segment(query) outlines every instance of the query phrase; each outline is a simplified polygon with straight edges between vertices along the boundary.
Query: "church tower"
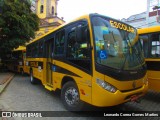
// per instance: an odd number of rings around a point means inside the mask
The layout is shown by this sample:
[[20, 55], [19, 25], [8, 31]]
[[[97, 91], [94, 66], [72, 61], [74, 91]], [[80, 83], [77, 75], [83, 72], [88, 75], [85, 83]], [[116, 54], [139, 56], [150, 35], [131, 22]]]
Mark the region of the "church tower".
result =
[[57, 9], [58, 1], [60, 0], [31, 0], [32, 2], [32, 8], [36, 14], [37, 14], [40, 19], [40, 24], [39, 31], [36, 32], [36, 37], [40, 36], [50, 31], [51, 30], [52, 30], [56, 27], [64, 23], [65, 21], [61, 18], [58, 17]]
[[43, 19], [47, 17], [50, 17], [57, 16], [57, 6], [58, 0], [36, 0], [36, 13], [39, 17], [39, 18]]

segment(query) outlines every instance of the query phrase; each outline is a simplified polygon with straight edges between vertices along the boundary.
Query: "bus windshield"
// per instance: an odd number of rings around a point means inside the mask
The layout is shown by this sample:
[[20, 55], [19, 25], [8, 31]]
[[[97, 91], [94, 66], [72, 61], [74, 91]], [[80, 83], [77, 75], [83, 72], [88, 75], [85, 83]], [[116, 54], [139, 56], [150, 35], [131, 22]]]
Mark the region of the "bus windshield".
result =
[[91, 21], [92, 21], [93, 32], [94, 36], [95, 45], [96, 53], [96, 62], [99, 64], [113, 68], [117, 69], [126, 70], [132, 70], [143, 69], [144, 59], [141, 43], [138, 41], [137, 32], [134, 28], [130, 26], [120, 22], [106, 17], [94, 16]]

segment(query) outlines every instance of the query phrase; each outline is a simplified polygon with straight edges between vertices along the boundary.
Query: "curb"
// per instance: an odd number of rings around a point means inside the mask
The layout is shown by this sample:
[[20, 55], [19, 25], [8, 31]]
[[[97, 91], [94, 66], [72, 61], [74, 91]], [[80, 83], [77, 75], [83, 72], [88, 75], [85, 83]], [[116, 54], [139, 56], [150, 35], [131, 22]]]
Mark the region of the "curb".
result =
[[13, 78], [15, 74], [11, 74], [9, 77], [8, 79], [7, 77], [7, 80], [4, 84], [0, 85], [0, 93], [1, 95], [3, 91]]

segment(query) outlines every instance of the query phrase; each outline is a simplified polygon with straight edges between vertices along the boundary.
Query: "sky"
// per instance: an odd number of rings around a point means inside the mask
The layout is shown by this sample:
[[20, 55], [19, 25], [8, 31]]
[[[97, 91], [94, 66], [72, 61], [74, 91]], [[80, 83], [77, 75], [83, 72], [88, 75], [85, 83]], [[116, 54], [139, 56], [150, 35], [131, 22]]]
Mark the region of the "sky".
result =
[[63, 17], [66, 22], [68, 22], [80, 16], [90, 13], [97, 13], [111, 17], [117, 19], [127, 18], [131, 16], [132, 15], [141, 13], [146, 11], [147, 9], [147, 0], [59, 0], [58, 3], [58, 17]]

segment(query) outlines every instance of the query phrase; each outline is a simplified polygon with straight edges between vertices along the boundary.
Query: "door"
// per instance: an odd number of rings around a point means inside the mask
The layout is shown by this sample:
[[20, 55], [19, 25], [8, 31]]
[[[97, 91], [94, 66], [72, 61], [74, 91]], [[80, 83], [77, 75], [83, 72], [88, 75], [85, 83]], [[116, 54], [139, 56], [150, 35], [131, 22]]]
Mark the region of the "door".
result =
[[46, 43], [46, 82], [48, 86], [52, 87], [53, 86], [52, 73], [52, 61], [53, 47], [53, 40], [48, 40]]

